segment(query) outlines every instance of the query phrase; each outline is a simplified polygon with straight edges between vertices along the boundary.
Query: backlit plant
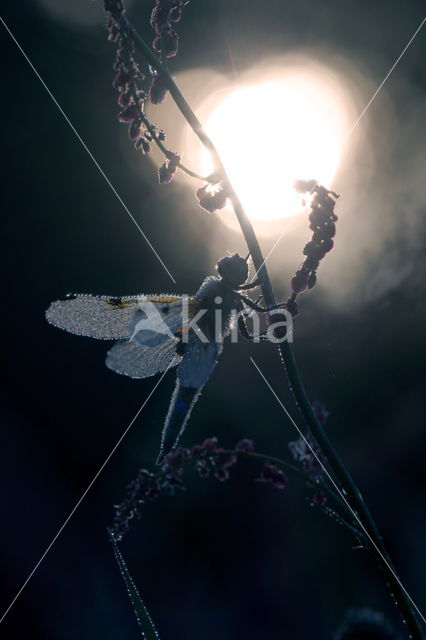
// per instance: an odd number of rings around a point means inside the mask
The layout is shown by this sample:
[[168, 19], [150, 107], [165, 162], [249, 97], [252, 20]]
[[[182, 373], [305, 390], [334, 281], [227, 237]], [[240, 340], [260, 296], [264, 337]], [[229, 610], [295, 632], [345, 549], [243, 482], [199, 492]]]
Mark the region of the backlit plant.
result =
[[[256, 451], [251, 440], [243, 440], [230, 449], [220, 448], [214, 437], [189, 449], [180, 447], [169, 454], [156, 471], [141, 470], [136, 478], [128, 487], [125, 499], [115, 509], [115, 519], [109, 531], [115, 554], [134, 605], [142, 633], [147, 638], [159, 638], [154, 625], [130, 577], [118, 545], [132, 522], [141, 517], [144, 503], [183, 489], [186, 471], [191, 469], [203, 478], [210, 475], [222, 482], [228, 480], [230, 468], [242, 457], [253, 458], [255, 464], [261, 461], [263, 466], [254, 473], [256, 479], [283, 490], [288, 484], [287, 474], [294, 473], [302, 478], [309, 488], [311, 502], [349, 529], [359, 545], [369, 550], [376, 560], [403, 620], [409, 638], [421, 640], [423, 636], [414, 604], [397, 576], [388, 552], [361, 494], [326, 434], [324, 426], [327, 415], [321, 404], [310, 401], [300, 376], [290, 341], [282, 341], [277, 345], [290, 389], [305, 424], [305, 434], [288, 445], [295, 464]], [[105, 0], [108, 23], [108, 37], [116, 46], [113, 86], [117, 93], [118, 119], [128, 127], [129, 138], [137, 150], [144, 154], [149, 153], [153, 144], [158, 145], [165, 158], [157, 170], [160, 184], [169, 184], [179, 170], [201, 181], [193, 200], [209, 214], [228, 206], [237, 218], [253, 262], [266, 307], [274, 307], [276, 301], [262, 252], [251, 224], [214, 145], [169, 73], [168, 65], [179, 52], [179, 23], [189, 3], [183, 0], [156, 0], [151, 13], [152, 47], [143, 39], [128, 20], [122, 0]], [[309, 221], [312, 237], [303, 250], [303, 261], [289, 280], [290, 293], [286, 305], [294, 319], [298, 316], [297, 296], [315, 286], [319, 264], [333, 248], [337, 217], [335, 210], [337, 195], [314, 180], [299, 180], [294, 187], [308, 199], [310, 208]], [[146, 108], [148, 102], [156, 106], [166, 99], [173, 100], [196, 136], [210, 154], [214, 168], [209, 176], [203, 176], [185, 165], [179, 152], [168, 147], [166, 133], [149, 119]], [[366, 610], [350, 613], [335, 635], [335, 640], [394, 639], [396, 635], [380, 614]]]

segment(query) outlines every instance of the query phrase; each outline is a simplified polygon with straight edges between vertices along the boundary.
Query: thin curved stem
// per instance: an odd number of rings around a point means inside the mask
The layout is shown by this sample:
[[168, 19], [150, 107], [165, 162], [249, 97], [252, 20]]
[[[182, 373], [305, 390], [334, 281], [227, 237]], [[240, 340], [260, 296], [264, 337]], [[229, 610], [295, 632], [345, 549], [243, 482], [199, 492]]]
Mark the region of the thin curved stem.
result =
[[[291, 344], [283, 341], [278, 347], [280, 355], [294, 399], [306, 423], [322, 450], [330, 466], [351, 509], [356, 513], [362, 526], [373, 543], [370, 549], [382, 571], [412, 640], [424, 640], [421, 627], [413, 608], [411, 599], [399, 580], [390, 561], [388, 553], [378, 532], [377, 528], [360, 492], [315, 416], [308, 396], [300, 375]], [[229, 194], [237, 218], [252, 258], [255, 269], [261, 282], [261, 289], [266, 306], [274, 306], [276, 302], [263, 255], [250, 221], [228, 177], [221, 159], [214, 145], [167, 70], [161, 63], [124, 15], [114, 13], [114, 18], [121, 27], [130, 33], [135, 43], [151, 66], [161, 75], [178, 108], [200, 141], [211, 154], [215, 166], [215, 170], [220, 176]]]
[[339, 498], [330, 487], [317, 483], [305, 472], [301, 469], [284, 460], [270, 455], [252, 451], [246, 452], [241, 452], [233, 450], [224, 450], [223, 454], [246, 456], [250, 458], [254, 458], [270, 462], [288, 471], [297, 475], [312, 487], [324, 489], [333, 499], [339, 502]]
[[[242, 457], [247, 457], [270, 462], [298, 476], [312, 487], [324, 489], [332, 499], [342, 504], [337, 494], [328, 486], [313, 481], [311, 477], [301, 469], [284, 460], [275, 457], [270, 455], [252, 451], [240, 451], [233, 449], [221, 449], [216, 453], [208, 453], [197, 456], [197, 460], [205, 460], [224, 455], [232, 455]], [[171, 472], [167, 471], [160, 471], [154, 474], [155, 478], [162, 478], [167, 476]], [[184, 461], [183, 466], [189, 466], [193, 461], [192, 459]]]
[[[316, 482], [305, 472], [301, 469], [281, 459], [267, 454], [263, 454], [256, 452], [237, 452], [233, 450], [225, 450], [224, 453], [229, 454], [245, 455], [249, 457], [259, 459], [270, 462], [288, 471], [297, 475], [305, 481], [309, 485], [314, 488], [323, 490], [337, 503], [344, 508], [346, 508], [345, 504], [337, 493], [335, 493], [331, 487], [324, 483]], [[357, 534], [362, 537], [362, 531]]]
[[215, 162], [217, 161], [218, 167], [224, 171], [223, 166], [217, 151], [212, 142], [205, 132], [201, 123], [195, 115], [166, 68], [161, 62], [128, 20], [124, 14], [120, 13], [116, 14], [114, 12], [113, 16], [115, 20], [123, 29], [129, 33], [133, 40], [148, 62], [164, 80], [172, 97], [181, 113], [201, 142], [211, 153]]
[[281, 358], [289, 381], [291, 390], [299, 409], [326, 458], [341, 486], [342, 493], [358, 517], [369, 538], [373, 543], [370, 547], [383, 573], [391, 593], [399, 607], [411, 638], [422, 640], [424, 636], [408, 595], [396, 573], [389, 555], [363, 497], [324, 431], [315, 415], [300, 376], [291, 345], [287, 342], [279, 344]]
[[[164, 155], [169, 159], [175, 159], [175, 154], [167, 148], [159, 137], [157, 131], [141, 107], [139, 113], [141, 120], [150, 134], [153, 141]], [[192, 177], [202, 181], [207, 181], [207, 177], [201, 175], [191, 170], [179, 161], [177, 165], [183, 172]], [[139, 104], [139, 101], [134, 84], [132, 86], [132, 94], [135, 104]]]
[[[149, 119], [143, 111], [141, 111], [140, 115], [143, 123], [149, 132], [153, 140], [158, 147], [162, 152], [169, 160], [174, 158], [174, 154], [163, 144]], [[197, 173], [187, 167], [179, 161], [177, 165], [183, 172], [192, 177], [205, 182], [208, 178]]]

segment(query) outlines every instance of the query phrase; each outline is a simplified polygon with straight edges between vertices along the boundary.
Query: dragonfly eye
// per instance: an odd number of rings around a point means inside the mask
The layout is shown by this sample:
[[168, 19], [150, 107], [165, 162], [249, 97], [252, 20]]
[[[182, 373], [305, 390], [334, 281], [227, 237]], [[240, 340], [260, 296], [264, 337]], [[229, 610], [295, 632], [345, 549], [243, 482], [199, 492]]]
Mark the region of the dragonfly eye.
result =
[[217, 270], [222, 279], [228, 282], [234, 288], [244, 283], [248, 277], [248, 268], [247, 261], [238, 254], [234, 254], [234, 255], [221, 258], [217, 264]]

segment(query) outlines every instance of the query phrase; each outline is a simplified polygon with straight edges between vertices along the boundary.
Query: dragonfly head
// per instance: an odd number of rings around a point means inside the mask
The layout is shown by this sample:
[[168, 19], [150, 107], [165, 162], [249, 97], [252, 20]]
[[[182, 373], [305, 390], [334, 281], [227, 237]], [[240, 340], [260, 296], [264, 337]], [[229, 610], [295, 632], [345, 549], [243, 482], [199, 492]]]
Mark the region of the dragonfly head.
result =
[[243, 284], [248, 279], [248, 267], [247, 260], [242, 257], [238, 254], [223, 257], [219, 260], [216, 266], [218, 272], [222, 279], [225, 281], [234, 289]]

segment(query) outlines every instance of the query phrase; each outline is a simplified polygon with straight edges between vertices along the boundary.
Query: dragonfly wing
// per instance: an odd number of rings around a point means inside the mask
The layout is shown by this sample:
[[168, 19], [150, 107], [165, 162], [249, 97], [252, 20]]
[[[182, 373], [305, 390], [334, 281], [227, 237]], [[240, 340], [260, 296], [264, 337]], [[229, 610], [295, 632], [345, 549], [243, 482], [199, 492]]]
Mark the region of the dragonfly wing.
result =
[[180, 337], [187, 326], [189, 319], [193, 317], [199, 307], [199, 302], [193, 297], [179, 297], [166, 302], [165, 298], [156, 300], [153, 296], [141, 302], [133, 320], [132, 329], [130, 340], [141, 346], [156, 346], [164, 342], [168, 341], [176, 336]]
[[177, 302], [181, 308], [181, 296], [137, 296], [116, 298], [107, 296], [96, 296], [80, 294], [71, 294], [62, 299], [56, 301], [51, 304], [46, 313], [47, 320], [55, 326], [75, 334], [102, 339], [117, 339], [130, 338], [134, 332], [136, 323], [144, 315], [142, 310], [147, 303], [159, 309], [167, 308]]
[[181, 356], [176, 353], [176, 346], [179, 340], [173, 339], [153, 347], [145, 346], [138, 346], [135, 342], [126, 340], [118, 342], [109, 350], [106, 360], [106, 365], [112, 370], [120, 374], [126, 375], [133, 378], [145, 378], [177, 365], [181, 360]]

